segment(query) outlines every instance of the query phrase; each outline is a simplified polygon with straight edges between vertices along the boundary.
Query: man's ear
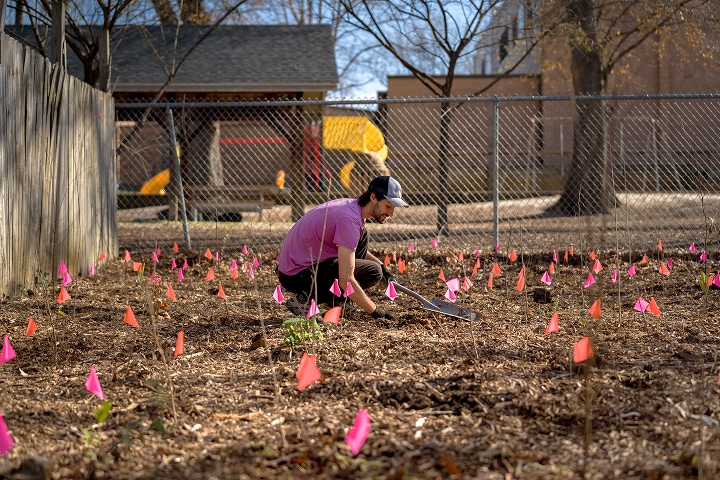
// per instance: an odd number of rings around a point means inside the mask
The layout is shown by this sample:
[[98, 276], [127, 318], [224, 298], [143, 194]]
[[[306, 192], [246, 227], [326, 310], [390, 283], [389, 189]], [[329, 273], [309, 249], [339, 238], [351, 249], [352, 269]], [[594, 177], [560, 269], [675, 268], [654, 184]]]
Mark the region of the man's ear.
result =
[[375, 192], [371, 192], [370, 199], [372, 202], [373, 200], [377, 201], [377, 197]]

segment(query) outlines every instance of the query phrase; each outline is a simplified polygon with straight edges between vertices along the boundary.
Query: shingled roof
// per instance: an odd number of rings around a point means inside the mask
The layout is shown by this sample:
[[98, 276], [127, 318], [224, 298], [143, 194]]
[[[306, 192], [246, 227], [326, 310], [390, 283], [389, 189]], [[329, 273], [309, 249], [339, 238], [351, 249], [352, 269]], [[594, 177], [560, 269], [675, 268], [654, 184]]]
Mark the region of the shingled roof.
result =
[[[338, 80], [331, 29], [329, 25], [224, 25], [216, 28], [190, 55], [179, 71], [168, 92], [288, 92], [335, 90]], [[167, 79], [167, 71], [177, 64], [211, 26], [181, 25], [176, 44], [175, 40], [176, 26], [130, 26], [113, 29], [111, 44], [112, 69], [111, 85], [114, 92], [147, 92], [159, 89]], [[82, 68], [68, 47], [68, 69], [74, 74], [82, 78]], [[17, 36], [31, 38], [32, 33], [29, 27], [8, 27]]]

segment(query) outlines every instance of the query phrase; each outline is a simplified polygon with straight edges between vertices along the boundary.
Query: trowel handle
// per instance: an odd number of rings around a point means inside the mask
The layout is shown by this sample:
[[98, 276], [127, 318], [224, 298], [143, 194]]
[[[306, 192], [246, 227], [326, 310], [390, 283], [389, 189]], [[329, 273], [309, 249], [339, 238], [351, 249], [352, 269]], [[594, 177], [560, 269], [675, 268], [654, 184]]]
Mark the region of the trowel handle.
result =
[[431, 310], [437, 310], [437, 307], [430, 302], [419, 294], [395, 282], [392, 282], [396, 290], [400, 291], [413, 297], [422, 302], [423, 306]]

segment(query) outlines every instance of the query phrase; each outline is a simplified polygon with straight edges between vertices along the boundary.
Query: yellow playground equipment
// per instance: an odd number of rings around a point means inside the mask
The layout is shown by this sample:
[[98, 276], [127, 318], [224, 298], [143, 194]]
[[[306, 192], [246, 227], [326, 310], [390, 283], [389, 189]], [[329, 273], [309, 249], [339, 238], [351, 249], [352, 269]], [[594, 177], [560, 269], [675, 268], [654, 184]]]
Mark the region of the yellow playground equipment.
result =
[[[364, 116], [325, 116], [323, 120], [323, 151], [339, 150], [370, 154], [378, 160], [384, 162], [389, 154], [382, 132], [371, 120]], [[170, 170], [165, 169], [145, 182], [139, 192], [143, 194], [162, 194], [170, 179]], [[343, 165], [339, 172], [340, 182], [346, 189], [350, 188], [352, 171], [356, 164], [356, 160], [352, 160]], [[284, 173], [275, 180], [284, 184]]]

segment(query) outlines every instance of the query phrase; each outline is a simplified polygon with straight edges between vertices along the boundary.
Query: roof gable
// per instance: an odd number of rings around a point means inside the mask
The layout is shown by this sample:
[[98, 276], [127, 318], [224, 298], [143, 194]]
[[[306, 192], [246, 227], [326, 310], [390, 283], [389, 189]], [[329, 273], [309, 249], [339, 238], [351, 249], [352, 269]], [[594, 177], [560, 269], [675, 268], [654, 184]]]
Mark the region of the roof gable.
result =
[[[114, 92], [135, 92], [156, 90], [167, 81], [169, 72], [192, 50], [188, 58], [181, 67], [168, 92], [253, 92], [324, 91], [336, 89], [338, 80], [331, 29], [330, 25], [220, 25], [193, 50], [193, 45], [212, 27], [203, 25], [183, 25], [181, 26], [127, 26], [114, 29], [111, 34], [111, 56], [112, 68], [111, 85]], [[68, 47], [68, 66], [71, 73], [82, 77], [82, 68]], [[32, 37], [30, 27], [11, 27], [25, 38]], [[174, 37], [178, 31], [177, 43]]]

